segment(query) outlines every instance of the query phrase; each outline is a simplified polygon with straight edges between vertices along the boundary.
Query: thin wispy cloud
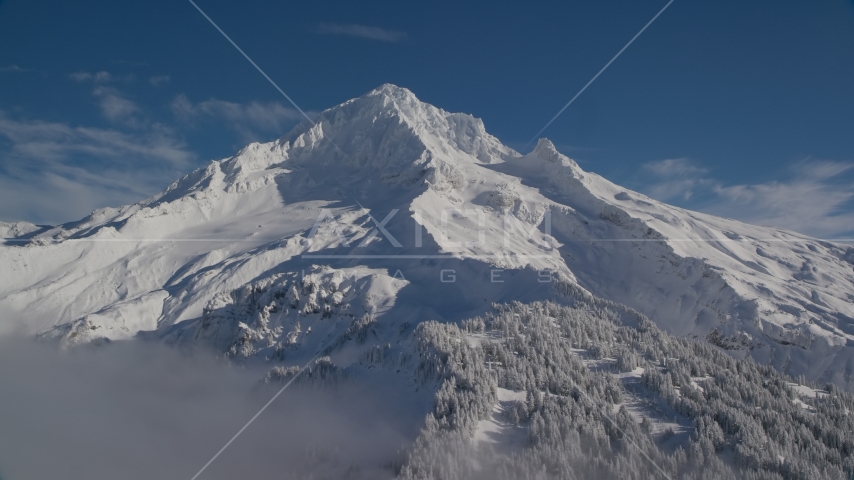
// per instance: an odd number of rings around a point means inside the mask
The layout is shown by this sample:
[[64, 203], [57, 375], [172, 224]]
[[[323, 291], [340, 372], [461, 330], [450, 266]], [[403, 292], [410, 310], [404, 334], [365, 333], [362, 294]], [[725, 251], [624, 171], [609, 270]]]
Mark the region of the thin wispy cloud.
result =
[[182, 167], [192, 156], [169, 128], [159, 124], [153, 124], [147, 132], [123, 132], [118, 130], [78, 126], [74, 127], [64, 123], [13, 119], [6, 112], [0, 111], [0, 136], [6, 137], [12, 147], [7, 152], [16, 157], [26, 157], [35, 162], [47, 162], [60, 160], [71, 153], [80, 153], [121, 163], [132, 162], [135, 157], [143, 156], [155, 162], [161, 161]]
[[6, 66], [0, 67], [0, 73], [21, 73], [28, 72], [31, 70], [23, 68], [15, 64], [14, 64]]
[[114, 80], [114, 76], [110, 73], [106, 71], [94, 72], [95, 73], [82, 71], [80, 72], [76, 72], [69, 75], [70, 78], [78, 82], [83, 82], [106, 83], [110, 82]]
[[[236, 133], [241, 144], [278, 137], [302, 120], [302, 114], [277, 102], [260, 102], [240, 103], [214, 99], [194, 103], [184, 94], [179, 95], [170, 102], [172, 117], [169, 125], [154, 117], [148, 107], [134, 101], [126, 88], [137, 84], [132, 76], [103, 71], [93, 72], [80, 71], [70, 74], [69, 78], [91, 88], [90, 93], [106, 123], [101, 125], [76, 125], [28, 117], [24, 114], [0, 109], [0, 221], [24, 220], [54, 224], [81, 218], [96, 208], [134, 203], [156, 193], [200, 164], [198, 157], [184, 141], [183, 134], [190, 130], [226, 127]], [[156, 86], [169, 81], [169, 76], [150, 76], [147, 83]]]
[[107, 127], [79, 125], [25, 118], [21, 114], [0, 110], [0, 220], [26, 220], [47, 223], [58, 223], [79, 218], [97, 208], [137, 202], [158, 191], [195, 166], [196, 156], [173, 128], [151, 119], [144, 109], [113, 84], [117, 77], [109, 72], [80, 72], [70, 75], [73, 80], [90, 84], [102, 116], [109, 122]]
[[45, 223], [57, 223], [79, 218], [96, 208], [134, 203], [160, 190], [191, 168], [196, 157], [169, 127], [152, 122], [145, 130], [129, 132], [113, 129], [73, 126], [64, 123], [17, 119], [0, 110], [0, 137], [5, 138], [8, 147], [0, 151], [0, 217], [4, 220], [27, 220]]
[[325, 23], [318, 24], [317, 33], [323, 34], [342, 35], [362, 38], [393, 43], [403, 40], [406, 36], [405, 32], [387, 29], [379, 27], [354, 24], [349, 24]]
[[640, 174], [645, 180], [645, 185], [639, 188], [649, 196], [713, 214], [756, 224], [780, 227], [823, 238], [849, 237], [854, 231], [854, 162], [807, 159], [784, 168], [781, 178], [773, 181], [749, 184], [729, 184], [710, 176], [709, 170], [686, 158], [662, 160], [645, 164]]
[[695, 164], [686, 158], [660, 160], [646, 163], [642, 168], [645, 174], [653, 177], [654, 181], [646, 186], [645, 192], [655, 199], [670, 200], [676, 199], [689, 200], [698, 189], [711, 186], [706, 176], [708, 170]]
[[149, 83], [154, 86], [159, 86], [166, 83], [170, 82], [171, 80], [170, 76], [166, 75], [160, 75], [158, 76], [153, 76], [149, 78]]
[[238, 134], [243, 141], [256, 141], [266, 136], [273, 135], [280, 136], [302, 119], [301, 113], [294, 109], [285, 106], [277, 102], [262, 103], [254, 102], [243, 104], [216, 99], [210, 99], [194, 104], [185, 94], [179, 94], [172, 102], [171, 107], [174, 114], [181, 122], [194, 124], [205, 119], [223, 121]]
[[136, 114], [140, 112], [140, 108], [132, 101], [126, 98], [116, 89], [108, 87], [98, 86], [93, 91], [93, 95], [98, 98], [102, 113], [105, 118], [114, 123], [122, 121], [129, 122], [138, 127], [140, 122], [132, 118]]
[[129, 82], [133, 80], [133, 76], [118, 76], [106, 71], [101, 71], [96, 73], [84, 72], [77, 72], [70, 75], [73, 80], [86, 84], [93, 84], [92, 94], [97, 100], [103, 117], [113, 124], [121, 123], [135, 129], [144, 129], [151, 123], [142, 114], [142, 109], [134, 102], [127, 98], [126, 94], [114, 86], [118, 82]]

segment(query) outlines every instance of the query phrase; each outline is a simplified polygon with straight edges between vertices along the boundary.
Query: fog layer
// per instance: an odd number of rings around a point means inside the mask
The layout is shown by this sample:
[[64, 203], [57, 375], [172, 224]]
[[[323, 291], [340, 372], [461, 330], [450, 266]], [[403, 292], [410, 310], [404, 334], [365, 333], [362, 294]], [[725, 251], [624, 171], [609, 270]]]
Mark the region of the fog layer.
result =
[[[191, 478], [272, 396], [281, 385], [258, 386], [265, 370], [237, 367], [203, 354], [189, 355], [161, 345], [133, 342], [59, 351], [55, 347], [20, 338], [0, 340], [0, 479], [9, 480], [28, 478], [107, 479]], [[289, 389], [198, 478], [203, 479], [248, 478], [303, 478], [310, 470], [315, 478], [339, 478], [346, 472], [356, 478], [381, 478], [393, 475], [389, 466], [400, 448], [412, 440], [424, 414], [399, 397], [400, 385], [368, 380], [319, 389], [296, 385]]]

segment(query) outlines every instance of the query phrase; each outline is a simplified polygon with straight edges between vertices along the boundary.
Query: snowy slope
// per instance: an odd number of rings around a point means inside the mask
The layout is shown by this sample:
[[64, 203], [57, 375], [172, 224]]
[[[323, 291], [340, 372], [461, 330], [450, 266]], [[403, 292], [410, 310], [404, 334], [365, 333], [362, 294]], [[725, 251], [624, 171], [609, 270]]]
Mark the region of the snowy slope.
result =
[[27, 222], [20, 221], [11, 223], [4, 222], [0, 222], [0, 238], [13, 239], [20, 239], [27, 238], [37, 233], [42, 230], [45, 230], [50, 227], [46, 227], [40, 226]]
[[738, 356], [750, 355], [785, 372], [854, 388], [854, 250], [778, 229], [755, 226], [678, 209], [622, 188], [580, 168], [545, 139], [524, 157], [488, 134], [479, 118], [444, 111], [423, 103], [406, 89], [387, 85], [321, 113], [316, 124], [305, 123], [274, 142], [249, 145], [235, 155], [189, 174], [156, 196], [134, 205], [98, 210], [82, 220], [45, 230], [23, 224], [0, 226], [8, 240], [0, 249], [0, 310], [11, 327], [69, 342], [129, 338], [143, 332], [177, 342], [201, 342], [236, 356], [269, 356], [300, 345], [312, 353], [365, 317], [394, 329], [429, 319], [455, 321], [481, 313], [493, 302], [560, 298], [558, 283], [576, 284], [595, 295], [634, 307], [674, 335], [704, 338]]
[[702, 337], [735, 353], [748, 353], [762, 363], [769, 363], [786, 372], [851, 385], [854, 320], [854, 249], [821, 241], [780, 229], [756, 226], [673, 207], [625, 189], [594, 174], [582, 171], [575, 162], [556, 152], [550, 142], [542, 139], [533, 153], [498, 167], [503, 171], [519, 176], [523, 183], [537, 188], [557, 204], [573, 206], [575, 214], [553, 219], [553, 233], [564, 245], [560, 250], [582, 286], [597, 295], [632, 307], [646, 314], [673, 335]]

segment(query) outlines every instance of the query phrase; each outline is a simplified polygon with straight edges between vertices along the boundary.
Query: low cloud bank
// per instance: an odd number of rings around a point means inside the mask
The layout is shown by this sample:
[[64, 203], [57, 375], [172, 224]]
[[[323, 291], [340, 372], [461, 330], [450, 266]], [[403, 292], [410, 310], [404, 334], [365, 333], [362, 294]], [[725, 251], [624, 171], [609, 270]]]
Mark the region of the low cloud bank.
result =
[[[37, 478], [92, 479], [105, 478], [141, 479], [160, 478], [191, 478], [277, 391], [280, 385], [258, 386], [265, 370], [237, 367], [201, 354], [189, 355], [165, 346], [134, 342], [62, 351], [28, 339], [10, 338], [0, 340], [0, 479]], [[203, 479], [249, 478], [304, 478], [310, 474], [318, 478], [385, 478], [394, 475], [390, 467], [400, 449], [412, 438], [415, 415], [389, 415], [397, 403], [392, 392], [367, 381], [326, 388], [295, 387], [286, 391], [198, 478]]]

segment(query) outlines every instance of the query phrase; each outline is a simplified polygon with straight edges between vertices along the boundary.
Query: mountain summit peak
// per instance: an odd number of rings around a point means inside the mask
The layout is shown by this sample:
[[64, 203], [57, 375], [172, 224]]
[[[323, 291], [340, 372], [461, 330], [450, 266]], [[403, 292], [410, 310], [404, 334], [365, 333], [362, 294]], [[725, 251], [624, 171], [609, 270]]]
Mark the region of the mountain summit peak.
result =
[[[300, 151], [289, 152], [289, 156], [298, 164], [303, 155], [312, 163], [375, 167], [399, 169], [435, 159], [452, 163], [495, 163], [520, 155], [488, 134], [481, 120], [467, 114], [449, 112], [419, 100], [409, 89], [386, 83], [363, 95], [323, 111], [312, 123], [304, 122], [279, 140]], [[327, 152], [322, 155], [315, 155], [319, 151]]]
[[385, 83], [367, 93], [363, 96], [367, 97], [385, 95], [394, 98], [405, 98], [417, 100], [413, 92], [406, 88], [395, 85], [391, 83]]
[[572, 169], [580, 171], [581, 169], [575, 161], [558, 151], [554, 144], [548, 138], [540, 138], [532, 153], [543, 160], [548, 162], [571, 167]]

